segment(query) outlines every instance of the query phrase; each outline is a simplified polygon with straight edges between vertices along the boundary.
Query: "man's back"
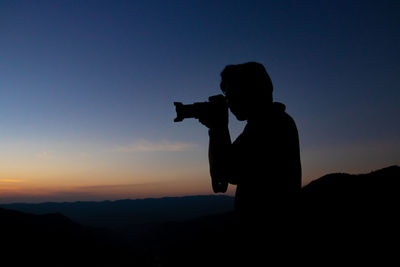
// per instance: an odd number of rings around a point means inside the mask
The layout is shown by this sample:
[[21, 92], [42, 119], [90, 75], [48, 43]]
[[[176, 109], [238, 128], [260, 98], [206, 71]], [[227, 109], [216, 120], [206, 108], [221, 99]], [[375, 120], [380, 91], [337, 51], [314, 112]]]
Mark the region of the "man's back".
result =
[[237, 185], [236, 200], [236, 208], [239, 211], [264, 212], [272, 208], [278, 208], [279, 204], [288, 201], [297, 194], [301, 187], [301, 168], [298, 135], [296, 126], [292, 118], [285, 111], [285, 105], [278, 103], [273, 103], [271, 107], [255, 118], [249, 119], [247, 124], [243, 132], [235, 141], [232, 145], [232, 172], [234, 181]]

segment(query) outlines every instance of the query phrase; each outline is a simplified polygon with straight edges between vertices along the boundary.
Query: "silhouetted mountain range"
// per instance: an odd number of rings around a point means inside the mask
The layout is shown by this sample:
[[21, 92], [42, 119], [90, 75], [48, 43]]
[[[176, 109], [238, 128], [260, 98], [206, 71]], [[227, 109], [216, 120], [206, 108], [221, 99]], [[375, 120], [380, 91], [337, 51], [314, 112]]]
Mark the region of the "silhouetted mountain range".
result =
[[[21, 266], [21, 263], [45, 266], [218, 266], [225, 266], [237, 264], [240, 258], [245, 258], [248, 267], [252, 259], [262, 260], [264, 265], [272, 264], [273, 260], [318, 266], [324, 266], [328, 264], [387, 264], [396, 265], [398, 261], [399, 219], [398, 220], [399, 201], [400, 166], [393, 166], [365, 174], [353, 175], [340, 173], [326, 175], [312, 182], [303, 188], [300, 199], [294, 201], [296, 208], [289, 214], [266, 214], [266, 218], [262, 231], [265, 235], [257, 234], [258, 229], [245, 228], [240, 232], [234, 214], [230, 211], [233, 207], [232, 197], [216, 196], [205, 196], [143, 200], [129, 200], [109, 202], [89, 203], [85, 202], [6, 205], [7, 209], [0, 208], [0, 227], [2, 259], [16, 263], [6, 266]], [[76, 216], [91, 211], [92, 218], [84, 220], [79, 224], [64, 216], [66, 211]], [[123, 223], [109, 222], [95, 224], [93, 220], [102, 220], [111, 215], [113, 207], [117, 209], [115, 220], [128, 220]], [[24, 209], [32, 208], [37, 213], [52, 211], [52, 214], [35, 215], [9, 209], [12, 207]], [[81, 225], [112, 226], [112, 230]], [[63, 207], [63, 215], [55, 213], [55, 207]], [[258, 248], [247, 254], [243, 252], [247, 247]], [[101, 217], [103, 211], [108, 215]]]
[[125, 252], [123, 244], [108, 231], [83, 226], [72, 221], [68, 218], [60, 214], [54, 214], [36, 215], [0, 208], [0, 235], [1, 239], [0, 246], [1, 255], [0, 264], [3, 266], [123, 266], [119, 261], [125, 259], [123, 255]]
[[399, 248], [398, 241], [400, 237], [399, 226], [400, 220], [398, 215], [400, 200], [400, 166], [391, 166], [365, 174], [352, 175], [344, 173], [326, 175], [312, 182], [303, 188], [301, 201], [302, 207], [300, 211], [304, 221], [302, 225], [305, 234], [304, 238], [310, 241], [309, 249], [322, 256], [338, 264], [345, 259], [347, 264], [358, 264], [363, 263], [384, 265], [390, 263], [398, 262], [397, 256]]
[[329, 195], [330, 198], [335, 195], [358, 196], [373, 197], [373, 195], [380, 194], [387, 195], [387, 193], [398, 195], [398, 190], [400, 183], [400, 167], [395, 165], [365, 174], [352, 175], [345, 173], [339, 173], [329, 174], [313, 181], [302, 189], [303, 192], [324, 195]]
[[203, 216], [231, 211], [234, 209], [234, 198], [229, 196], [221, 195], [208, 195], [206, 196], [168, 197], [160, 198], [150, 198], [144, 199], [92, 202], [74, 202], [56, 203], [52, 202], [36, 204], [21, 203], [0, 205], [0, 207], [36, 214], [61, 213], [74, 221], [84, 225], [99, 227], [118, 228], [123, 228], [135, 224], [153, 223], [171, 221], [178, 221], [187, 220]]

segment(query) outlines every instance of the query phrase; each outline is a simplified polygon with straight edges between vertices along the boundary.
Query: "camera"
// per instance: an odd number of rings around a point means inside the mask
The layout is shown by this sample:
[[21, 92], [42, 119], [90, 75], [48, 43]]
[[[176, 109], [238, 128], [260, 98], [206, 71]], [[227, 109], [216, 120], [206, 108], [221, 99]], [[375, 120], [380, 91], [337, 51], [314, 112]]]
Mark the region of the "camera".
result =
[[187, 118], [200, 118], [208, 115], [217, 113], [221, 110], [227, 109], [226, 99], [223, 95], [219, 94], [219, 95], [210, 96], [208, 102], [197, 102], [190, 104], [185, 105], [180, 102], [174, 102], [175, 107], [177, 115], [173, 122], [178, 122], [182, 121]]
[[[185, 105], [180, 102], [174, 102], [176, 110], [177, 116], [174, 120], [174, 122], [178, 122], [182, 121], [187, 118], [202, 118], [214, 116], [227, 115], [228, 107], [225, 96], [220, 94], [218, 95], [211, 96], [208, 98], [209, 102], [196, 102], [192, 104]], [[214, 192], [217, 193], [222, 192], [222, 193], [226, 192], [228, 186], [228, 182], [212, 177], [212, 187]]]

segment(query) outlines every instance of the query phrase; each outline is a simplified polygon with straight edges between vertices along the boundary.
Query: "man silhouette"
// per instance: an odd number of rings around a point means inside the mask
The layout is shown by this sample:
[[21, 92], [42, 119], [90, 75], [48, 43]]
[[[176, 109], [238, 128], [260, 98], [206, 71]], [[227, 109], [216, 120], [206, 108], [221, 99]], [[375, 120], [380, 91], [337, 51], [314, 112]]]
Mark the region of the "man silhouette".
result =
[[200, 122], [209, 128], [209, 158], [210, 172], [215, 192], [225, 192], [227, 183], [237, 184], [235, 200], [235, 210], [241, 219], [253, 221], [267, 214], [283, 213], [294, 204], [293, 197], [297, 195], [301, 187], [301, 169], [298, 134], [294, 120], [285, 111], [285, 105], [273, 101], [272, 96], [273, 86], [270, 78], [263, 65], [255, 62], [250, 62], [242, 64], [229, 65], [222, 71], [220, 87], [225, 96], [227, 106], [239, 121], [248, 121], [243, 131], [232, 144], [228, 127], [228, 109], [218, 109], [199, 118]]

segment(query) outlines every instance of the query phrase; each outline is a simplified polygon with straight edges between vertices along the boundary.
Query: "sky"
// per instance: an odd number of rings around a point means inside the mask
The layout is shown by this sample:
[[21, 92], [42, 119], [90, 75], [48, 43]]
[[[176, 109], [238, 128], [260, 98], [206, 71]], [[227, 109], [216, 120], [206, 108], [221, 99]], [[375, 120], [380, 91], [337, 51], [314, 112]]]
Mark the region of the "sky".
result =
[[[226, 65], [255, 61], [264, 64], [274, 84], [274, 100], [286, 104], [286, 110], [295, 120], [299, 133], [304, 185], [326, 174], [334, 172], [363, 173], [400, 163], [400, 30], [400, 1], [189, 1], [15, 1], [1, 0], [0, 9], [0, 203], [93, 200], [212, 194], [207, 158], [208, 140], [207, 129], [192, 118], [174, 124], [174, 101], [189, 103], [206, 101], [209, 95], [219, 94], [220, 73]], [[233, 140], [239, 135], [245, 124], [230, 116], [230, 128]], [[227, 195], [234, 195], [235, 186], [230, 186]]]

